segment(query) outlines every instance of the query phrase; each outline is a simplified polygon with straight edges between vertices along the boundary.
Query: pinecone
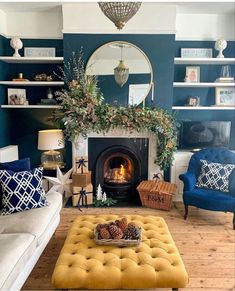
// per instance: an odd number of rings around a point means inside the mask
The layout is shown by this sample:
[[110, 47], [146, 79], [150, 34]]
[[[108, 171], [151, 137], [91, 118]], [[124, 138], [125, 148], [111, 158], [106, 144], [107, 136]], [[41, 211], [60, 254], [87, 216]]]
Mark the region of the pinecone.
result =
[[137, 227], [133, 224], [128, 224], [128, 226], [126, 230], [124, 232], [123, 238], [125, 239], [132, 240], [136, 240], [140, 238], [140, 231], [139, 227]]
[[115, 225], [110, 225], [109, 230], [110, 233], [113, 239], [121, 239], [123, 237], [123, 233], [121, 229]]
[[119, 228], [123, 231], [125, 231], [125, 230], [127, 227], [128, 223], [126, 218], [125, 217], [121, 219], [118, 223]]
[[103, 239], [110, 239], [111, 237], [110, 233], [107, 229], [103, 227], [104, 228], [100, 228], [99, 233], [100, 238]]

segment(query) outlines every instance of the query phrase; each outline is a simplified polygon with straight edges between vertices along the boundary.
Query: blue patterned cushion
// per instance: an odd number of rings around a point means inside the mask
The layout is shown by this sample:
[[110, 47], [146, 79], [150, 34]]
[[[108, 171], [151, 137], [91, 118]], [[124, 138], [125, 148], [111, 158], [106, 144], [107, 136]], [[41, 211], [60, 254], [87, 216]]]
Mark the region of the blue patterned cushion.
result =
[[[29, 171], [31, 170], [30, 163], [30, 158], [26, 158], [18, 160], [17, 160], [10, 162], [0, 163], [0, 170], [10, 170], [16, 172], [25, 171]], [[2, 208], [2, 194], [1, 183], [0, 186], [0, 211]]]
[[48, 205], [47, 201], [45, 197], [45, 192], [42, 187], [43, 168], [35, 168], [34, 170], [30, 171], [15, 172], [8, 170], [0, 170], [0, 182], [2, 186], [3, 193], [2, 202], [3, 209], [2, 210], [2, 215], [5, 215], [30, 209], [42, 207]]
[[200, 175], [199, 175], [196, 186], [201, 188], [205, 188], [222, 191], [223, 192], [229, 192], [229, 177], [235, 167], [235, 165], [233, 164], [225, 164], [215, 163], [204, 160], [199, 160], [202, 164]]

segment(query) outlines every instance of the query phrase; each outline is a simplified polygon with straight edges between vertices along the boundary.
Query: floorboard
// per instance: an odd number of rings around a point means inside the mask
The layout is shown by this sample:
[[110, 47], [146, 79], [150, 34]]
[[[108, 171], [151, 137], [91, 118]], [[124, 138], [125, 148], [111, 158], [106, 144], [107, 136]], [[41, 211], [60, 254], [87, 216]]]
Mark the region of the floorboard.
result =
[[[189, 283], [185, 291], [199, 291], [203, 290], [210, 291], [235, 291], [235, 232], [232, 228], [232, 214], [208, 211], [189, 207], [189, 218], [185, 221], [182, 216], [184, 212], [182, 203], [175, 202], [170, 212], [146, 208], [95, 208], [83, 209], [82, 212], [76, 209], [68, 208], [63, 208], [61, 214], [61, 222], [54, 235], [47, 246], [35, 267], [31, 273], [22, 290], [28, 290], [32, 291], [41, 290], [55, 290], [50, 282], [52, 273], [58, 256], [63, 245], [68, 230], [72, 222], [78, 215], [89, 214], [117, 214], [121, 215], [128, 214], [153, 215], [158, 215], [164, 218], [167, 223], [173, 238], [180, 252], [189, 275]], [[165, 291], [168, 289], [154, 289], [160, 291]]]

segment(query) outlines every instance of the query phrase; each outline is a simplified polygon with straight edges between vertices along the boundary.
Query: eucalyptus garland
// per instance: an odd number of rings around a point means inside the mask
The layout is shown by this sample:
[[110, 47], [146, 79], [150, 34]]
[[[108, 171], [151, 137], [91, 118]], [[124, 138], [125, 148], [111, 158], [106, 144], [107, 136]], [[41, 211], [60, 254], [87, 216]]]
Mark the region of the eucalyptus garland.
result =
[[[119, 128], [131, 132], [149, 132], [155, 134], [157, 138], [157, 151], [156, 162], [163, 171], [172, 164], [174, 151], [176, 151], [176, 120], [172, 114], [160, 108], [142, 108], [135, 106], [127, 106], [125, 107], [117, 105], [115, 106], [105, 103], [102, 95], [97, 85], [97, 81], [96, 77], [90, 76], [86, 76], [84, 64], [82, 58], [82, 52], [74, 54], [63, 72], [63, 79], [66, 84], [66, 88], [61, 91], [57, 92], [57, 99], [62, 107], [54, 112], [54, 120], [60, 123], [64, 128], [65, 137], [72, 142], [79, 135], [86, 137], [91, 132], [107, 132], [112, 129]], [[66, 75], [66, 70], [68, 71]]]

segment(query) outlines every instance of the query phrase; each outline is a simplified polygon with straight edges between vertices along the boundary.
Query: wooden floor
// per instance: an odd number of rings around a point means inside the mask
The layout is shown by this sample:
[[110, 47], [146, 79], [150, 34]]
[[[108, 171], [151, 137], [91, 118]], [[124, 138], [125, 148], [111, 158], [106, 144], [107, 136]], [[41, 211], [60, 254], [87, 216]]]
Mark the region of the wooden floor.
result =
[[[235, 290], [235, 232], [232, 228], [232, 213], [220, 213], [193, 208], [189, 208], [189, 218], [185, 222], [183, 219], [183, 207], [181, 203], [175, 203], [172, 210], [169, 212], [144, 208], [95, 208], [85, 209], [81, 212], [76, 209], [64, 208], [61, 214], [61, 222], [55, 234], [49, 243], [34, 269], [25, 284], [22, 290], [54, 290], [50, 282], [51, 277], [56, 261], [64, 242], [69, 227], [77, 215], [90, 214], [102, 214], [106, 213], [121, 214], [159, 215], [165, 219], [175, 242], [181, 254], [189, 276], [189, 285], [183, 290], [192, 291], [206, 290], [209, 291], [230, 291]], [[159, 291], [162, 289], [154, 289]]]

